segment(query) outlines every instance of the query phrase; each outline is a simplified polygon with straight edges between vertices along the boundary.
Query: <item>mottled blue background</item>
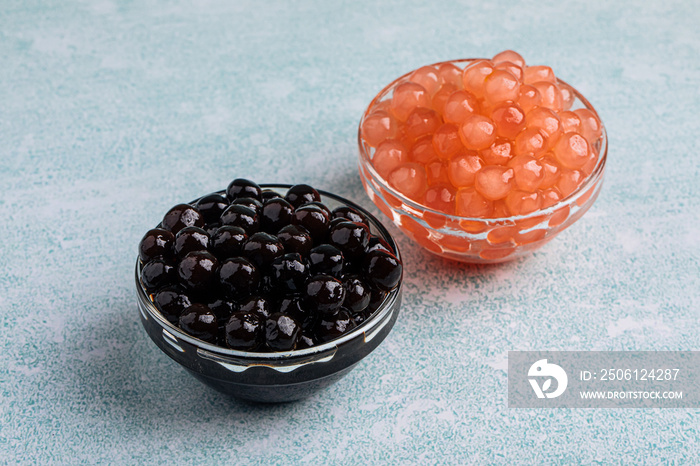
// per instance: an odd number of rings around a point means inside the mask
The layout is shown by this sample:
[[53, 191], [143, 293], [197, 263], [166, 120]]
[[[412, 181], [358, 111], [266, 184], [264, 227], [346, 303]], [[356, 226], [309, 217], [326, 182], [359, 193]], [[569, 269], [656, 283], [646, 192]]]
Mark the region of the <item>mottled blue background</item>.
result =
[[[700, 8], [691, 1], [374, 2], [130, 1], [41, 2], [4, 0], [0, 6], [0, 412], [0, 463], [181, 462], [261, 463], [302, 461], [317, 463], [539, 463], [700, 462], [700, 410], [511, 410], [507, 409], [507, 350], [698, 350], [700, 346], [700, 160], [698, 152], [700, 93]], [[138, 323], [133, 278], [136, 244], [171, 205], [226, 186], [235, 177], [251, 177], [261, 182], [306, 182], [338, 193], [371, 208], [356, 171], [356, 127], [365, 105], [388, 81], [420, 65], [447, 59], [492, 55], [506, 48], [518, 49], [530, 63], [547, 64], [586, 95], [600, 113], [609, 133], [609, 162], [602, 195], [584, 218], [527, 260], [490, 268], [447, 263], [420, 250], [398, 235], [406, 263], [405, 305], [397, 325], [384, 344], [341, 382], [309, 400], [280, 406], [255, 406], [230, 400], [202, 386], [156, 348]]]

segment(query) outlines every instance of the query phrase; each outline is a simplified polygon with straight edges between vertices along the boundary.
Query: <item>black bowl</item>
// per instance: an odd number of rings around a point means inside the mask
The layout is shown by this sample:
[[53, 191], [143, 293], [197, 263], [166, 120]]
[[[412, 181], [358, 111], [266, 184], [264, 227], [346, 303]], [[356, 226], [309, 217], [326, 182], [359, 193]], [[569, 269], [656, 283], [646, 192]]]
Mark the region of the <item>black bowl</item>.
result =
[[[181, 365], [196, 378], [216, 390], [235, 397], [256, 402], [287, 402], [307, 397], [341, 379], [384, 340], [394, 325], [400, 309], [402, 283], [389, 293], [378, 309], [359, 326], [339, 338], [307, 349], [284, 352], [260, 353], [233, 350], [208, 343], [188, 335], [172, 324], [157, 310], [140, 280], [141, 264], [137, 259], [135, 278], [141, 321], [147, 333], [161, 350]], [[354, 203], [330, 193], [319, 191], [325, 204], [332, 209], [341, 205], [347, 205], [361, 211], [369, 220], [372, 233], [385, 239], [400, 258], [398, 247], [389, 233], [375, 217]], [[292, 185], [262, 185], [263, 188], [284, 191]]]

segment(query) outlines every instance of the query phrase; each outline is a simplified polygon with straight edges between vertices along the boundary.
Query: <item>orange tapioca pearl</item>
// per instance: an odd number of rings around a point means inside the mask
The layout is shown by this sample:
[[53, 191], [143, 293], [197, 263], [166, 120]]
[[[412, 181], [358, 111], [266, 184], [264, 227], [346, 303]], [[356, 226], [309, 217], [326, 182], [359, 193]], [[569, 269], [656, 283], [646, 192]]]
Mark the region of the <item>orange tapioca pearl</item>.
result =
[[447, 101], [452, 94], [458, 90], [458, 89], [455, 85], [448, 83], [441, 85], [440, 90], [433, 96], [432, 101], [432, 106], [435, 111], [442, 115], [444, 113], [445, 105]]
[[534, 86], [530, 85], [523, 84], [520, 88], [519, 96], [517, 102], [522, 109], [526, 113], [530, 111], [541, 104], [542, 98], [541, 94]]
[[383, 141], [387, 139], [393, 138], [396, 136], [398, 128], [397, 124], [393, 117], [387, 112], [382, 110], [378, 110], [367, 116], [363, 122], [362, 127], [362, 135], [365, 140], [370, 146], [375, 147], [379, 145]]
[[591, 174], [595, 168], [597, 164], [598, 160], [598, 153], [591, 148], [590, 154], [588, 159], [581, 169], [582, 172], [587, 176]]
[[423, 66], [412, 73], [409, 77], [409, 81], [419, 84], [427, 90], [430, 95], [434, 95], [439, 89], [442, 84], [442, 80], [436, 68], [429, 66]]
[[518, 188], [523, 191], [532, 192], [536, 191], [539, 187], [544, 179], [544, 169], [539, 161], [530, 155], [520, 155], [513, 158], [508, 164], [509, 167], [513, 168], [515, 175], [515, 182]]
[[570, 111], [564, 111], [559, 113], [559, 118], [561, 122], [562, 130], [564, 133], [571, 132], [577, 132], [581, 133], [581, 120], [578, 115], [574, 112]]
[[447, 174], [452, 185], [458, 188], [462, 187], [473, 186], [474, 184], [476, 174], [484, 165], [482, 159], [474, 152], [464, 152], [452, 157], [448, 163], [447, 168]]
[[511, 50], [506, 50], [496, 54], [492, 59], [493, 64], [498, 64], [502, 62], [511, 62], [518, 66], [522, 68], [525, 67], [525, 61], [523, 57], [515, 51]]
[[494, 70], [504, 70], [509, 72], [517, 78], [518, 82], [522, 84], [523, 76], [523, 69], [519, 66], [509, 61], [504, 61], [498, 63], [494, 65]]
[[382, 178], [387, 179], [390, 173], [392, 172], [408, 159], [408, 154], [404, 145], [395, 140], [386, 140], [378, 146], [372, 158], [372, 164], [377, 172]]
[[416, 141], [415, 143], [409, 152], [409, 157], [410, 161], [420, 163], [426, 164], [438, 158], [437, 154], [434, 149], [431, 136], [427, 136]]
[[562, 169], [559, 179], [556, 184], [556, 187], [562, 195], [563, 198], [567, 197], [575, 191], [581, 184], [585, 177], [582, 172], [578, 170], [574, 170]]
[[463, 122], [470, 116], [478, 112], [480, 107], [477, 98], [470, 92], [462, 90], [458, 90], [451, 94], [445, 103], [443, 115], [445, 122], [457, 124], [461, 124]]
[[542, 200], [538, 192], [529, 192], [517, 190], [510, 191], [505, 199], [505, 203], [511, 215], [525, 215], [536, 211], [541, 208]]
[[446, 185], [434, 185], [427, 189], [425, 196], [425, 205], [431, 209], [445, 213], [452, 216], [455, 212], [455, 201], [456, 191], [452, 186]]
[[460, 127], [460, 135], [462, 142], [467, 149], [472, 150], [480, 150], [488, 148], [495, 141], [496, 135], [496, 128], [494, 123], [490, 118], [480, 115], [475, 114], [466, 118]]
[[571, 109], [576, 98], [573, 89], [569, 85], [559, 82], [558, 85], [562, 98], [562, 109], [566, 111], [567, 110]]
[[540, 196], [542, 200], [542, 208], [544, 209], [552, 206], [559, 202], [562, 198], [561, 193], [554, 187], [553, 187], [540, 191]]
[[484, 82], [484, 99], [491, 105], [509, 101], [515, 101], [519, 96], [520, 82], [513, 74], [505, 70], [494, 70], [491, 74], [487, 76]]
[[514, 170], [512, 168], [500, 166], [486, 166], [477, 173], [475, 179], [475, 189], [485, 198], [491, 200], [496, 200], [504, 198], [513, 187]]
[[574, 113], [581, 119], [581, 124], [582, 134], [591, 145], [594, 145], [600, 138], [602, 134], [602, 126], [598, 117], [593, 111], [585, 108], [581, 108], [574, 111]]
[[416, 163], [407, 163], [400, 166], [391, 172], [388, 178], [389, 184], [399, 192], [405, 196], [420, 203], [427, 189], [427, 176], [423, 165]]
[[429, 108], [431, 104], [431, 99], [429, 94], [425, 88], [417, 83], [409, 82], [404, 82], [396, 87], [392, 96], [390, 109], [392, 114], [401, 122], [405, 121], [413, 110], [418, 107], [422, 107]]
[[467, 217], [488, 217], [493, 211], [493, 202], [485, 198], [472, 187], [458, 189], [455, 196], [455, 213], [460, 216]]
[[465, 90], [470, 92], [478, 98], [483, 98], [484, 92], [484, 86], [486, 77], [490, 75], [493, 71], [493, 65], [489, 60], [485, 60], [476, 60], [465, 67], [462, 77], [463, 86]]
[[528, 84], [532, 84], [538, 82], [545, 82], [556, 83], [556, 79], [555, 75], [553, 71], [550, 67], [538, 65], [539, 66], [529, 66], [524, 69], [523, 83]]
[[557, 141], [553, 148], [554, 155], [563, 167], [574, 169], [580, 169], [588, 162], [591, 151], [587, 140], [581, 135], [577, 133], [566, 133]]
[[561, 171], [559, 164], [554, 160], [554, 156], [550, 151], [546, 155], [539, 160], [540, 164], [543, 169], [543, 178], [540, 184], [540, 189], [545, 189], [553, 187], [559, 179]]
[[539, 92], [541, 94], [542, 98], [540, 106], [549, 108], [557, 112], [562, 109], [562, 97], [558, 87], [550, 82], [540, 81], [532, 84]]
[[391, 98], [388, 98], [388, 99], [377, 102], [374, 106], [371, 113], [376, 113], [374, 112], [381, 111], [390, 112], [391, 100]]
[[508, 209], [504, 200], [494, 201], [493, 207], [492, 218], [505, 218], [511, 215]]
[[455, 87], [460, 88], [463, 86], [462, 81], [462, 76], [463, 70], [453, 64], [449, 63], [444, 63], [438, 66], [438, 73], [442, 79], [443, 83], [448, 84], [454, 85]]
[[449, 159], [463, 149], [463, 146], [459, 134], [459, 130], [456, 125], [445, 123], [438, 128], [434, 133], [432, 137], [432, 143], [436, 153], [441, 159]]
[[437, 159], [425, 164], [427, 176], [428, 181], [429, 185], [440, 184], [451, 184], [448, 174], [448, 167], [447, 162]]
[[530, 154], [536, 157], [546, 152], [546, 142], [547, 144], [546, 135], [538, 128], [531, 128], [525, 127], [516, 137], [514, 143], [514, 153], [517, 155]]
[[404, 134], [408, 139], [415, 140], [419, 138], [433, 133], [441, 124], [441, 118], [435, 111], [427, 108], [420, 107], [413, 110], [408, 117], [405, 122], [403, 129]]
[[483, 160], [487, 165], [505, 165], [513, 158], [512, 147], [512, 143], [507, 139], [501, 138], [497, 138], [495, 142], [490, 147], [479, 152], [479, 154]]
[[526, 119], [525, 112], [517, 104], [511, 103], [507, 103], [495, 108], [491, 114], [491, 118], [494, 122], [496, 126], [496, 134], [501, 137], [510, 139], [514, 139], [521, 130], [525, 127]]
[[555, 112], [548, 108], [542, 107], [537, 107], [526, 114], [526, 124], [528, 128], [537, 128], [542, 130], [546, 134], [548, 141], [553, 142], [557, 140], [562, 132], [560, 118]]

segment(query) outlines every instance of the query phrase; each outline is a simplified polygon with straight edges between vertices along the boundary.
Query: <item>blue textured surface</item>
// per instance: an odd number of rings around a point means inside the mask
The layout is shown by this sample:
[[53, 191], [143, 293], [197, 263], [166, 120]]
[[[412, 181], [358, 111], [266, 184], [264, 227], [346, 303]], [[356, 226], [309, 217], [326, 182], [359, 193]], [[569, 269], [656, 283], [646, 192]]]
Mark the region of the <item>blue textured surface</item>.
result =
[[[0, 7], [0, 269], [0, 463], [177, 462], [265, 463], [269, 462], [448, 463], [538, 463], [700, 462], [700, 410], [508, 410], [507, 405], [507, 350], [697, 350], [700, 346], [700, 161], [697, 142], [700, 131], [700, 9], [689, 1], [559, 2], [165, 2], [5, 2]], [[356, 170], [356, 125], [367, 102], [390, 80], [423, 64], [461, 57], [488, 56], [513, 47], [531, 63], [547, 64], [590, 99], [606, 124], [610, 140], [608, 169], [602, 195], [585, 217], [527, 260], [495, 267], [466, 266], [445, 262], [417, 249], [399, 235], [406, 262], [405, 306], [395, 329], [382, 346], [341, 382], [310, 400], [279, 406], [254, 406], [226, 399], [194, 380], [156, 348], [139, 325], [132, 278], [137, 242], [171, 205], [223, 187], [234, 177], [251, 177], [262, 182], [307, 182], [369, 206]]]

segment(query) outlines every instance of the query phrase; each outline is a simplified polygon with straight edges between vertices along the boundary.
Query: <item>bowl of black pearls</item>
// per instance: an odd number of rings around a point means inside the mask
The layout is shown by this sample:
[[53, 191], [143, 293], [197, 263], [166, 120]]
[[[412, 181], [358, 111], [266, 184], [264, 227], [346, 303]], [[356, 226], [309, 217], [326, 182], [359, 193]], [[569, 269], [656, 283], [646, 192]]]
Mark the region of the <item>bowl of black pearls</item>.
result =
[[139, 311], [144, 329], [158, 347], [200, 381], [221, 392], [243, 400], [272, 403], [293, 401], [312, 395], [342, 378], [387, 337], [399, 314], [403, 270], [399, 248], [385, 227], [370, 213], [345, 198], [306, 185], [258, 184], [246, 179], [234, 179], [225, 191], [214, 192], [191, 202], [178, 204], [167, 211], [159, 225], [145, 233], [140, 243], [135, 275]]

